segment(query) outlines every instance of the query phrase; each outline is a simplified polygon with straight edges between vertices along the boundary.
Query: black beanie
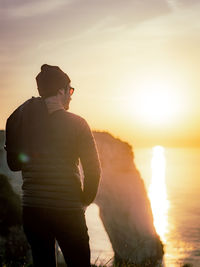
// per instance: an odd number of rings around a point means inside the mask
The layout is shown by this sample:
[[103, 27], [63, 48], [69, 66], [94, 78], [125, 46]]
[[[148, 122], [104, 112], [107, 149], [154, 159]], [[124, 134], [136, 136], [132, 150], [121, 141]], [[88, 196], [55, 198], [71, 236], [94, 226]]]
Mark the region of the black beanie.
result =
[[41, 66], [41, 72], [37, 75], [36, 80], [38, 88], [39, 94], [39, 95], [43, 97], [47, 97], [51, 96], [56, 95], [59, 89], [64, 88], [71, 82], [67, 74], [62, 71], [58, 66], [53, 66], [45, 64]]

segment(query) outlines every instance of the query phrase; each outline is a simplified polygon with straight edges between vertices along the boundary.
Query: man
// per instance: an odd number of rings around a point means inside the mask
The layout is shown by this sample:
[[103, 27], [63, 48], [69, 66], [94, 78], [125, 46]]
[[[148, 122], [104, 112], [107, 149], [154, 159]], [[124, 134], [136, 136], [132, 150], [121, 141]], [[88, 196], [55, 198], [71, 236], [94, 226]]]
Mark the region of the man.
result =
[[[25, 233], [31, 246], [34, 266], [45, 266], [52, 267], [56, 266], [55, 251], [55, 240], [57, 240], [63, 254], [68, 267], [86, 267], [90, 266], [90, 255], [89, 240], [85, 218], [84, 210], [94, 199], [97, 192], [100, 175], [100, 166], [97, 152], [93, 136], [87, 122], [82, 118], [67, 111], [74, 90], [71, 86], [69, 77], [58, 67], [45, 64], [41, 67], [41, 71], [36, 78], [39, 93], [41, 97], [30, 99], [23, 104], [8, 118], [6, 128], [6, 139], [7, 161], [9, 166], [13, 171], [22, 170], [23, 183], [22, 187], [23, 223]], [[84, 174], [83, 190], [81, 184], [79, 166], [79, 158], [81, 162]]]

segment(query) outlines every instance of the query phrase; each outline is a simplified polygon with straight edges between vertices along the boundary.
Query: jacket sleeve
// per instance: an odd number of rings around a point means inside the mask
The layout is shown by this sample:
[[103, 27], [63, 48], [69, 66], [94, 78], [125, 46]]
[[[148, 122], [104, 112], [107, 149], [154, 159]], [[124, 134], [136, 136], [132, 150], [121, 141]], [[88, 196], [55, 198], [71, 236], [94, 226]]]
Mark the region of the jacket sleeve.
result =
[[82, 200], [84, 205], [88, 205], [93, 202], [97, 193], [100, 177], [101, 170], [100, 165], [100, 163], [96, 146], [94, 138], [89, 126], [85, 120], [83, 120], [81, 126], [81, 131], [79, 137], [79, 153], [80, 159], [83, 169], [84, 176], [83, 191]]

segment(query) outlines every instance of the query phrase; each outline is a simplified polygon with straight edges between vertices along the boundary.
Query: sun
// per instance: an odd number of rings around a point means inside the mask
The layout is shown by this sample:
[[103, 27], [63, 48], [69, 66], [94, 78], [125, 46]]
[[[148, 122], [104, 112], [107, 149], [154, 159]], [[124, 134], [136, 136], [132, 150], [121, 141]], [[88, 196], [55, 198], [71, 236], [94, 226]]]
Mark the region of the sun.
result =
[[143, 119], [147, 120], [150, 122], [159, 123], [168, 121], [172, 116], [174, 114], [175, 108], [173, 102], [172, 96], [171, 96], [165, 91], [154, 89], [153, 90], [141, 93], [138, 97], [137, 105], [138, 107], [138, 112]]
[[155, 81], [153, 82], [148, 82], [141, 84], [137, 91], [133, 92], [131, 97], [132, 107], [133, 112], [137, 119], [146, 123], [155, 124], [165, 124], [173, 121], [180, 111], [181, 102], [176, 90], [173, 86], [166, 82], [162, 81]]

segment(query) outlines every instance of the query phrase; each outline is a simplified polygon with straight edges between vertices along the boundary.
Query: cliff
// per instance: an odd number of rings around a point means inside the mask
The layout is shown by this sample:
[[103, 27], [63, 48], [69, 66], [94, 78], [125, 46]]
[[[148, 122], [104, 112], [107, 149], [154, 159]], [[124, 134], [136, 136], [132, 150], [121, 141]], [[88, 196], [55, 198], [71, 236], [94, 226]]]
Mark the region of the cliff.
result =
[[102, 166], [102, 177], [95, 203], [99, 206], [100, 212], [100, 216], [111, 242], [115, 255], [115, 260], [118, 262], [129, 262], [145, 265], [146, 262], [152, 262], [152, 266], [155, 266], [156, 262], [162, 259], [163, 253], [163, 247], [153, 225], [153, 217], [150, 204], [144, 184], [139, 172], [134, 163], [134, 155], [130, 145], [115, 138], [109, 134], [104, 132], [95, 132], [94, 134], [97, 145]]

